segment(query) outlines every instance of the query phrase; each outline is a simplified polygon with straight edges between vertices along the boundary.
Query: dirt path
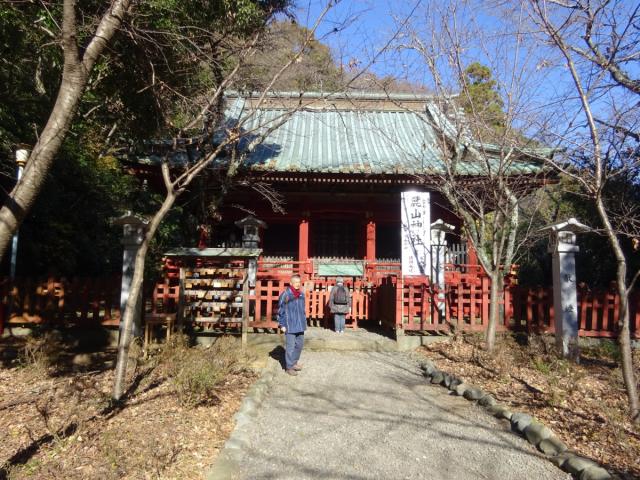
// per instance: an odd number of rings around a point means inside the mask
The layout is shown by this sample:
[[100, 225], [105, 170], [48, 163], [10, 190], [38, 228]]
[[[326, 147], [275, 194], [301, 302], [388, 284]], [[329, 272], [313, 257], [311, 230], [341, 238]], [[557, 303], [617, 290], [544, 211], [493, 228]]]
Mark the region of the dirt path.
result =
[[427, 385], [411, 357], [400, 353], [338, 352], [304, 352], [303, 356], [304, 370], [297, 378], [279, 372], [270, 392], [249, 429], [248, 446], [244, 450], [239, 479], [347, 479], [354, 480], [377, 479], [566, 479], [570, 477], [539, 456], [524, 440], [505, 430], [503, 426], [476, 406], [458, 397], [449, 396], [444, 388]]

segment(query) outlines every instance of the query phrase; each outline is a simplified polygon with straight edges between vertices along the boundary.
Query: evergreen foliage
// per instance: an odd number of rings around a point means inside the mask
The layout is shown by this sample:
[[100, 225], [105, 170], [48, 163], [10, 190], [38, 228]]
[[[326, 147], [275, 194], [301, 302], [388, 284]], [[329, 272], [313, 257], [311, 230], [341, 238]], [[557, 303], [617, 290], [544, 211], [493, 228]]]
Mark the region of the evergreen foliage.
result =
[[491, 127], [497, 131], [502, 131], [505, 127], [504, 103], [501, 97], [495, 80], [489, 67], [483, 65], [478, 62], [473, 62], [465, 69], [461, 83], [464, 87], [464, 92], [460, 98], [461, 105], [466, 113], [482, 120], [487, 126]]
[[[154, 212], [161, 198], [150, 185], [124, 171], [116, 156], [116, 146], [136, 144], [174, 132], [188, 114], [189, 103], [180, 99], [205, 95], [234, 63], [236, 40], [255, 34], [275, 12], [286, 11], [287, 0], [225, 0], [218, 2], [199, 0], [154, 0], [140, 3], [135, 14], [115, 38], [108, 55], [100, 58], [93, 72], [74, 122], [36, 204], [21, 228], [18, 262], [18, 276], [49, 273], [69, 275], [99, 275], [119, 272], [121, 268], [120, 228], [113, 227], [109, 221], [128, 210], [143, 214]], [[62, 54], [59, 42], [60, 5], [28, 2], [0, 3], [0, 96], [0, 184], [6, 193], [14, 186], [16, 171], [14, 153], [17, 148], [32, 146], [53, 108], [62, 70]], [[194, 245], [197, 225], [192, 214], [178, 205], [158, 231], [150, 265], [157, 265], [158, 255], [172, 245]], [[84, 2], [77, 7], [79, 44], [93, 26], [92, 22], [105, 6], [100, 2]], [[212, 50], [220, 53], [211, 62]]]

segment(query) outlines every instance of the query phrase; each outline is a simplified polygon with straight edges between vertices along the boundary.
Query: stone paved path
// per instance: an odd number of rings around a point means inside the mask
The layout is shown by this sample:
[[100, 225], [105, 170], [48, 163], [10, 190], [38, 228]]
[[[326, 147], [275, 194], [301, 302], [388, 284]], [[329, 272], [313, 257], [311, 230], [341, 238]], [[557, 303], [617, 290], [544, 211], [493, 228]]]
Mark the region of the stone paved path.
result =
[[566, 479], [570, 477], [542, 458], [524, 440], [509, 432], [497, 421], [466, 400], [448, 395], [446, 389], [426, 384], [415, 363], [408, 355], [401, 353], [353, 352], [307, 352], [303, 352], [304, 371], [295, 378], [279, 372], [268, 395], [249, 429], [248, 447], [244, 447], [239, 478], [248, 480], [287, 479], [346, 479], [350, 480], [381, 479]]

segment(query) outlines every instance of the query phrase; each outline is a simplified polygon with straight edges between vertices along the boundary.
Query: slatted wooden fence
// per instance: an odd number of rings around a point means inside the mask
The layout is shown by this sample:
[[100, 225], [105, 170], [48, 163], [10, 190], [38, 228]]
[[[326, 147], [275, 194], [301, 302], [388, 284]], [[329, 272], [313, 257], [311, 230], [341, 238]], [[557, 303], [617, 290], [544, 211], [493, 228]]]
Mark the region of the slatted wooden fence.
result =
[[[447, 272], [447, 287], [444, 293], [445, 308], [441, 314], [442, 297], [426, 278], [414, 278], [401, 280], [395, 275], [382, 276], [375, 282], [354, 278], [344, 280], [352, 293], [353, 305], [351, 314], [347, 317], [349, 326], [356, 329], [360, 321], [371, 320], [378, 321], [390, 328], [413, 331], [484, 331], [488, 325], [490, 288], [488, 276], [459, 272]], [[11, 291], [7, 280], [0, 279], [0, 326], [10, 324], [34, 324], [91, 326], [100, 325], [113, 326], [119, 323], [120, 277], [67, 279], [52, 277], [35, 279], [17, 279]], [[549, 333], [555, 331], [552, 288], [524, 288], [507, 284], [499, 302], [501, 315], [497, 330], [503, 330]], [[600, 291], [581, 287], [578, 291], [578, 315], [581, 335], [591, 337], [617, 337], [619, 317], [619, 297], [615, 289]], [[277, 306], [280, 293], [284, 290], [291, 272], [302, 268], [299, 264], [288, 266], [286, 275], [260, 275], [251, 297], [252, 305], [250, 326], [256, 328], [277, 328]], [[330, 318], [327, 306], [333, 281], [323, 277], [306, 281], [307, 315], [310, 320], [328, 325]], [[155, 286], [145, 305], [146, 313], [165, 313], [177, 310], [179, 301], [179, 290], [173, 277]], [[640, 293], [636, 292], [630, 298], [631, 324], [632, 336], [640, 339]]]
[[[258, 278], [252, 299], [254, 306], [253, 320], [249, 323], [251, 327], [260, 328], [277, 328], [278, 298], [289, 282], [282, 279]], [[328, 325], [331, 318], [328, 306], [330, 293], [335, 282], [324, 279], [318, 279], [305, 282], [306, 310], [307, 317], [310, 322]], [[351, 312], [346, 318], [348, 327], [357, 328], [358, 322], [369, 319], [371, 304], [371, 287], [359, 280], [346, 280], [345, 285], [349, 288], [352, 298], [352, 307]]]
[[[428, 282], [405, 281], [400, 295], [401, 288], [397, 287], [396, 318], [394, 326], [386, 322], [387, 326], [409, 330], [432, 331], [448, 331], [452, 329], [463, 331], [486, 331], [489, 319], [490, 285], [488, 277], [482, 277], [479, 282], [462, 283], [447, 285], [445, 320], [436, 315], [437, 290], [428, 288]], [[499, 321], [497, 331], [524, 331], [534, 333], [553, 333], [555, 329], [555, 314], [553, 306], [553, 292], [551, 288], [522, 288], [507, 284], [499, 300]], [[594, 291], [584, 288], [578, 290], [578, 309], [579, 335], [587, 337], [615, 338], [618, 334], [619, 320], [619, 295], [614, 289]], [[630, 326], [633, 337], [640, 338], [640, 294], [636, 292], [630, 296]]]
[[[614, 287], [607, 290], [592, 290], [586, 287], [580, 287], [577, 292], [578, 296], [578, 310], [579, 334], [586, 337], [616, 337], [618, 332], [620, 298]], [[520, 289], [517, 293], [518, 297], [516, 305], [520, 318], [524, 319], [527, 331], [532, 332], [549, 333], [555, 331], [555, 315], [552, 290], [540, 287], [533, 289]], [[631, 335], [640, 339], [640, 292], [634, 292], [629, 298]]]
[[0, 288], [2, 301], [0, 307], [1, 325], [17, 324], [80, 325], [86, 326], [95, 325], [117, 325], [120, 318], [119, 304], [120, 300], [120, 277], [88, 278], [77, 278], [69, 279], [58, 277], [48, 278], [17, 278], [11, 286], [7, 278], [0, 280]]

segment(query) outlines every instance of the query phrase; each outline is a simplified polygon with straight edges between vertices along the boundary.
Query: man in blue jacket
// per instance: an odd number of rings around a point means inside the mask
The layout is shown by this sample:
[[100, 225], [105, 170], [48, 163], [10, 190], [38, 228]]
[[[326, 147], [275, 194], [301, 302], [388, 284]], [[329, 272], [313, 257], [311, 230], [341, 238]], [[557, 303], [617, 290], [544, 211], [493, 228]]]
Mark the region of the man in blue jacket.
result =
[[278, 310], [278, 321], [280, 329], [285, 335], [286, 344], [285, 361], [285, 368], [287, 374], [294, 376], [303, 368], [298, 362], [302, 351], [304, 340], [304, 332], [307, 326], [305, 310], [305, 298], [301, 286], [301, 279], [299, 275], [293, 275], [290, 280], [290, 284], [280, 296]]

